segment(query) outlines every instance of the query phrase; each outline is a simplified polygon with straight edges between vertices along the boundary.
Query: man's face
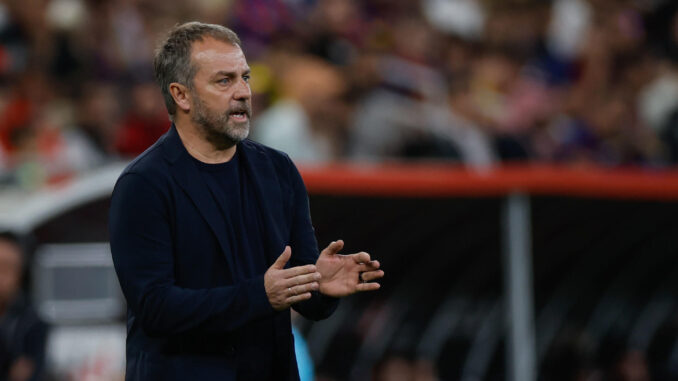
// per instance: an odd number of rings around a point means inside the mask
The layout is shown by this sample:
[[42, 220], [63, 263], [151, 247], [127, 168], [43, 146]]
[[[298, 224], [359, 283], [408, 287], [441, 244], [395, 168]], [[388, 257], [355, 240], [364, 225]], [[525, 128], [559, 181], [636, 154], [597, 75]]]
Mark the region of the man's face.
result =
[[15, 296], [19, 289], [21, 276], [21, 254], [18, 249], [14, 244], [0, 240], [0, 305], [10, 301]]
[[191, 120], [204, 131], [208, 140], [217, 146], [227, 147], [239, 142], [247, 137], [249, 133], [251, 112], [251, 91], [249, 85], [250, 70], [242, 50], [237, 46], [210, 38], [194, 43], [191, 55], [192, 64], [196, 66], [197, 71], [193, 81], [193, 88], [190, 92], [192, 100], [190, 114]]

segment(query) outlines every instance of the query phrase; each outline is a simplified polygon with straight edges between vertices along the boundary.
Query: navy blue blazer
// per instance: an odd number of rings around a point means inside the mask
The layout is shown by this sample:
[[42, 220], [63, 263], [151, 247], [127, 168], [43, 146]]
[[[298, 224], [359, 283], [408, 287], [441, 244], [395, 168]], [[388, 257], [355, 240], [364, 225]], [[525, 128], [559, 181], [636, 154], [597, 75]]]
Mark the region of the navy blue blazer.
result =
[[[271, 319], [274, 329], [275, 356], [271, 363], [270, 356], [263, 356], [261, 366], [272, 368], [277, 380], [298, 380], [289, 310], [278, 312], [273, 310], [265, 293], [263, 275], [242, 281], [233, 272], [233, 257], [225, 234], [225, 222], [196, 165], [183, 145], [173, 125], [155, 144], [128, 165], [119, 178], [113, 191], [109, 223], [111, 250], [116, 271], [128, 308], [127, 365], [126, 381], [179, 380], [236, 380], [235, 357], [243, 353], [254, 356], [246, 341], [236, 340], [239, 327], [259, 319]], [[252, 183], [260, 209], [264, 246], [269, 267], [288, 245], [292, 247], [291, 266], [316, 263], [318, 249], [310, 218], [307, 193], [300, 175], [287, 155], [246, 139], [237, 145], [242, 165]], [[337, 306], [337, 299], [326, 297], [315, 292], [311, 299], [293, 306], [305, 317], [316, 320], [328, 317]]]

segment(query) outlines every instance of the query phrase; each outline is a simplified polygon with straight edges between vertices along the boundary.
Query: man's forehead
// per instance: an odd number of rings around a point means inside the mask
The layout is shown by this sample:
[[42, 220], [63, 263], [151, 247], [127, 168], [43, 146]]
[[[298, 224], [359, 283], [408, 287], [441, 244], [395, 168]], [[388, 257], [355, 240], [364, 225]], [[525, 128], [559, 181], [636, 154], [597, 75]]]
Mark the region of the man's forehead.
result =
[[191, 54], [193, 61], [201, 66], [207, 64], [226, 64], [232, 67], [230, 69], [235, 69], [234, 65], [246, 67], [247, 63], [244, 54], [239, 46], [212, 38], [206, 38], [202, 41], [197, 41], [193, 44]]

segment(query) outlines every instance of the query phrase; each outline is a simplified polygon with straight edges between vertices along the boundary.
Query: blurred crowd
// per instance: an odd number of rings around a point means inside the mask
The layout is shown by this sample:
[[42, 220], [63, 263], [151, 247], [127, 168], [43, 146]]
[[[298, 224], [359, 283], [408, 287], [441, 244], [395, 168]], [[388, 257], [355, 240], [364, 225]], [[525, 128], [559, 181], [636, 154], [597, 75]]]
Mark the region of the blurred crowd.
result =
[[583, 165], [666, 167], [678, 161], [678, 4], [670, 0], [202, 0], [192, 2], [165, 0], [7, 0], [0, 7], [0, 183], [32, 187], [74, 175], [113, 160], [138, 155], [168, 129], [169, 123], [151, 68], [154, 46], [168, 28], [179, 22], [197, 20], [227, 25], [239, 33], [253, 73], [254, 139], [288, 152], [297, 163], [320, 163], [331, 161], [446, 160], [480, 168], [506, 161], [529, 161]]

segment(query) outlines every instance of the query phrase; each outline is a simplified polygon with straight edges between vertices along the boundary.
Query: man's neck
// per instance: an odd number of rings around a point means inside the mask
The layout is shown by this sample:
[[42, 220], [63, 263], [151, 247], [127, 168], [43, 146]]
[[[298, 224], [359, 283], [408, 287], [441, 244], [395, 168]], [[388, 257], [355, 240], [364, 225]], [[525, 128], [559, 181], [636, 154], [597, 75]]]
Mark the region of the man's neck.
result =
[[190, 155], [200, 161], [209, 164], [217, 164], [230, 161], [233, 157], [236, 151], [236, 144], [226, 148], [217, 148], [209, 141], [205, 137], [198, 128], [190, 123], [181, 123], [177, 121], [175, 125], [180, 138], [184, 146]]

